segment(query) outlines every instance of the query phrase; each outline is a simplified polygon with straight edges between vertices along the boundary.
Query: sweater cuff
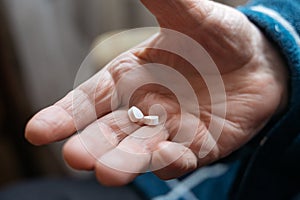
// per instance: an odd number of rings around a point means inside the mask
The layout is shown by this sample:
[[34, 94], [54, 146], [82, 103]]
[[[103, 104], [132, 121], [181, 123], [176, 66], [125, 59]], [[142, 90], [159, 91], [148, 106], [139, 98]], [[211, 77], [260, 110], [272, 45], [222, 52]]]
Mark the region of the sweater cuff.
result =
[[[272, 9], [261, 4], [253, 4], [246, 7], [237, 8], [247, 16], [249, 20], [257, 26], [265, 35], [269, 40], [276, 44], [278, 48], [281, 52], [285, 59], [290, 72], [289, 77], [289, 89], [288, 106], [287, 110], [279, 120], [274, 124], [273, 124], [271, 129], [266, 135], [265, 141], [269, 140], [267, 143], [270, 143], [275, 138], [279, 139], [283, 137], [285, 141], [281, 140], [277, 140], [277, 144], [282, 145], [288, 145], [289, 142], [295, 138], [300, 131], [300, 126], [296, 126], [294, 125], [300, 123], [300, 52], [300, 38], [297, 32], [298, 31], [289, 21], [276, 11], [280, 8]], [[270, 142], [270, 136], [272, 138]]]

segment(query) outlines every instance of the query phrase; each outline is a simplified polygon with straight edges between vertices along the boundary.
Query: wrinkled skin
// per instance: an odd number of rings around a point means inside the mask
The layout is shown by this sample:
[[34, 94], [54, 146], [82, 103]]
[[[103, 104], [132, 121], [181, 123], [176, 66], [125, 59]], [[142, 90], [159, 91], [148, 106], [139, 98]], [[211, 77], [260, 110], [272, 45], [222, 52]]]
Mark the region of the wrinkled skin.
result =
[[[144, 4], [156, 17], [161, 27], [178, 31], [192, 38], [202, 45], [212, 57], [221, 74], [225, 89], [226, 97], [217, 104], [226, 108], [225, 122], [220, 137], [215, 137], [213, 132], [208, 129], [209, 123], [213, 120], [219, 121], [220, 116], [211, 113], [212, 104], [210, 100], [210, 95], [202, 78], [189, 63], [175, 55], [162, 51], [145, 48], [151, 44], [158, 44], [173, 39], [166, 37], [162, 31], [142, 45], [140, 50], [128, 52], [120, 56], [117, 61], [107, 66], [90, 79], [71, 92], [58, 102], [36, 114], [28, 123], [26, 129], [26, 138], [32, 143], [38, 145], [46, 144], [70, 137], [64, 147], [63, 152], [65, 159], [70, 166], [76, 169], [87, 170], [95, 170], [97, 178], [102, 184], [114, 186], [127, 184], [142, 172], [150, 167], [159, 178], [166, 179], [175, 178], [226, 156], [250, 140], [268, 121], [272, 116], [283, 111], [286, 105], [287, 89], [287, 73], [285, 69], [285, 63], [281, 60], [281, 56], [270, 42], [266, 40], [260, 31], [241, 13], [234, 9], [207, 0], [141, 0]], [[132, 96], [129, 105], [122, 98], [139, 77], [155, 79], [155, 75], [146, 73], [141, 65], [148, 63], [159, 63], [167, 65], [177, 70], [187, 79], [192, 86], [199, 100], [198, 106], [200, 115], [180, 109], [176, 95], [166, 88], [153, 84], [147, 85], [138, 89]], [[155, 127], [144, 126], [129, 121], [126, 110], [131, 105], [136, 105], [146, 114], [150, 113], [149, 108], [155, 104], [162, 105], [158, 109], [164, 108], [165, 124]], [[118, 96], [116, 106], [111, 107], [112, 96], [115, 85], [122, 77], [125, 84], [118, 88]], [[174, 139], [179, 127], [179, 123], [183, 125], [184, 134], [178, 138]], [[214, 144], [207, 154], [201, 154], [206, 144]], [[89, 111], [90, 102], [95, 102], [96, 116]], [[138, 67], [140, 69], [135, 73], [123, 75]], [[76, 134], [76, 129], [83, 129], [80, 135]], [[196, 126], [196, 131], [189, 129]], [[79, 112], [81, 117], [76, 117]]]

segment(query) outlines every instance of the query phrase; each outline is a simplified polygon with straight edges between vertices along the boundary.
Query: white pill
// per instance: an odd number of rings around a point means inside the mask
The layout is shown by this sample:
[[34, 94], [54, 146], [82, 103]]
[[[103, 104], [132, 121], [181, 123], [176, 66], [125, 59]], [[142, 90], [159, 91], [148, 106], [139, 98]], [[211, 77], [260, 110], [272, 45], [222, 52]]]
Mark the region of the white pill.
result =
[[137, 122], [143, 119], [144, 117], [144, 115], [141, 110], [134, 106], [132, 106], [128, 111], [128, 115], [131, 121], [133, 122]]
[[142, 121], [144, 124], [149, 125], [158, 125], [159, 123], [159, 117], [157, 116], [152, 115], [150, 116], [145, 116]]

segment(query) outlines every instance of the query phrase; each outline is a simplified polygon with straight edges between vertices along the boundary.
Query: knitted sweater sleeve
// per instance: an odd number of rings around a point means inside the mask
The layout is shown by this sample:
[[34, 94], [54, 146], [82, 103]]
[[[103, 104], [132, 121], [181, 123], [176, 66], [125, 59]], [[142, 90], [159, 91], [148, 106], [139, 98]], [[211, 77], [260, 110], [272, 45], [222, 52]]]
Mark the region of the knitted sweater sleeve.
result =
[[[285, 198], [300, 189], [296, 186], [299, 182], [300, 174], [299, 169], [299, 162], [294, 162], [300, 157], [300, 36], [300, 0], [253, 0], [246, 5], [239, 8], [265, 35], [270, 41], [274, 42], [278, 49], [282, 54], [286, 61], [287, 67], [289, 70], [289, 99], [286, 112], [277, 120], [272, 122], [268, 127], [270, 127], [264, 134], [265, 136], [253, 156], [244, 173], [238, 189], [239, 192], [238, 199], [252, 199], [257, 197], [258, 190], [261, 198], [276, 198], [274, 199]], [[294, 182], [295, 189], [293, 192], [293, 182]], [[269, 181], [275, 177], [274, 181]]]

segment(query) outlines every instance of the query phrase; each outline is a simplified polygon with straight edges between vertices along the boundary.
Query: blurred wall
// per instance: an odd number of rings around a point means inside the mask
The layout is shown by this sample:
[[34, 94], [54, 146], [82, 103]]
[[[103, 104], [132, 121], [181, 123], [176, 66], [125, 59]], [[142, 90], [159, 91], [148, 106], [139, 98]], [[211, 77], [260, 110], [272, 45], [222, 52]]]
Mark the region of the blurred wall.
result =
[[236, 6], [244, 4], [249, 0], [214, 0], [220, 3], [226, 4], [232, 6]]
[[31, 103], [32, 103], [34, 111], [53, 103], [60, 98], [67, 92], [73, 88], [73, 83], [77, 71], [82, 61], [90, 49], [92, 43], [96, 36], [102, 33], [116, 29], [156, 25], [154, 18], [145, 10], [138, 0], [3, 0], [7, 9], [19, 59], [20, 59], [25, 82], [25, 89]]

